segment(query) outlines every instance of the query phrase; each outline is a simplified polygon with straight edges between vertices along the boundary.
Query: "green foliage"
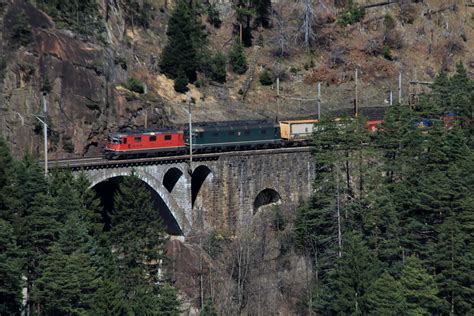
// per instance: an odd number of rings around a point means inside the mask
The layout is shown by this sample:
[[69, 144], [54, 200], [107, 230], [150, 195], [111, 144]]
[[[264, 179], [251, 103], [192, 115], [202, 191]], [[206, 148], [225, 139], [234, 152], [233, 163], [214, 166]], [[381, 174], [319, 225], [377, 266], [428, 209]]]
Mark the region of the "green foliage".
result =
[[253, 0], [253, 4], [255, 7], [255, 11], [256, 15], [255, 20], [255, 24], [265, 28], [269, 28], [270, 26], [270, 14], [272, 10], [271, 5], [271, 0]]
[[181, 70], [178, 74], [178, 75], [174, 82], [174, 88], [176, 92], [180, 93], [184, 93], [188, 91], [190, 89], [186, 86], [189, 82], [187, 77], [184, 72], [184, 71]]
[[274, 84], [273, 83], [273, 79], [272, 76], [268, 70], [266, 68], [260, 75], [259, 80], [261, 84], [265, 86]]
[[150, 24], [154, 18], [153, 12], [156, 10], [151, 0], [129, 0], [124, 7], [124, 11], [126, 12], [125, 19], [128, 25], [130, 25], [133, 27], [140, 26], [146, 29], [150, 27]]
[[145, 90], [145, 86], [143, 82], [140, 80], [134, 77], [131, 77], [127, 79], [127, 81], [121, 84], [122, 86], [131, 91], [134, 92], [141, 94], [143, 94]]
[[365, 14], [365, 8], [361, 7], [356, 3], [352, 0], [349, 0], [348, 4], [345, 7], [341, 12], [337, 18], [336, 22], [340, 25], [345, 26], [359, 22], [364, 18]]
[[13, 228], [10, 223], [1, 218], [0, 219], [0, 314], [5, 315], [18, 315], [20, 311], [22, 294], [21, 291], [21, 267], [20, 254], [17, 247], [13, 232]]
[[399, 281], [394, 279], [391, 275], [385, 272], [369, 287], [367, 296], [366, 296], [369, 315], [385, 315], [389, 316], [404, 315], [406, 314], [407, 305], [403, 291], [403, 289]]
[[421, 261], [415, 257], [408, 257], [401, 274], [400, 281], [402, 285], [402, 291], [408, 305], [409, 313], [412, 315], [429, 315], [436, 314], [439, 310], [440, 299], [436, 296], [438, 294], [438, 290], [434, 281], [433, 277], [429, 275], [425, 269], [421, 265]]
[[233, 72], [237, 74], [244, 74], [247, 70], [248, 69], [246, 57], [244, 53], [243, 47], [240, 42], [236, 40], [229, 54], [229, 62], [231, 66]]
[[226, 66], [227, 62], [226, 57], [223, 53], [219, 52], [213, 54], [209, 51], [207, 54], [203, 54], [200, 64], [201, 64], [200, 70], [210, 79], [217, 82], [224, 83], [226, 80]]
[[[162, 72], [172, 79], [176, 79], [184, 74], [190, 83], [194, 83], [197, 78], [197, 71], [199, 67], [200, 55], [205, 52], [206, 38], [201, 22], [196, 16], [194, 9], [191, 4], [183, 0], [179, 0], [174, 11], [172, 13], [168, 23], [168, 31], [167, 29], [168, 42], [164, 49], [161, 56], [160, 67]], [[179, 84], [175, 84], [175, 91], [177, 85], [179, 91], [184, 91], [184, 78], [180, 78]]]
[[102, 39], [103, 35], [105, 32], [105, 26], [100, 15], [98, 4], [96, 0], [69, 1], [55, 0], [45, 0], [36, 2], [36, 6], [51, 16], [56, 23], [56, 27], [68, 28], [79, 33], [86, 35], [94, 35]]
[[386, 31], [389, 31], [395, 28], [396, 26], [395, 20], [394, 19], [391, 15], [387, 13], [384, 17], [384, 19], [383, 24]]
[[212, 300], [208, 299], [205, 303], [201, 311], [200, 312], [200, 316], [218, 316], [218, 314]]
[[28, 44], [32, 42], [32, 38], [31, 27], [28, 18], [23, 10], [19, 9], [14, 11], [13, 13], [8, 15], [7, 18], [10, 26], [8, 32], [10, 42], [11, 42], [13, 47], [27, 46]]
[[222, 22], [220, 18], [219, 12], [214, 3], [209, 3], [207, 7], [207, 21], [216, 28], [218, 28], [221, 26]]
[[392, 60], [391, 49], [388, 45], [385, 45], [383, 48], [383, 54], [384, 58], [386, 58], [388, 60]]
[[41, 87], [40, 91], [43, 93], [49, 94], [52, 90], [52, 88], [51, 84], [47, 75], [46, 74], [43, 78], [42, 86]]

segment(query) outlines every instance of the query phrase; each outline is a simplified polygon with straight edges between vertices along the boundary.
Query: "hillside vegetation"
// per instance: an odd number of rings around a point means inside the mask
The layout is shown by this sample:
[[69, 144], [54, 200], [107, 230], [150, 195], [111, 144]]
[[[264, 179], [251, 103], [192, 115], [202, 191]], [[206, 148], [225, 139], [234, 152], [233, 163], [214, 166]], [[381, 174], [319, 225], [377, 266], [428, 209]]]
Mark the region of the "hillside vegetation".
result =
[[[469, 76], [473, 73], [473, 11], [466, 1], [394, 1], [388, 4], [371, 6], [379, 1], [267, 1], [261, 0], [224, 2], [196, 0], [184, 3], [161, 0], [142, 0], [105, 2], [90, 0], [81, 2], [45, 1], [31, 1], [25, 2], [3, 3], [0, 8], [3, 40], [0, 52], [0, 102], [3, 113], [0, 125], [14, 152], [38, 152], [40, 139], [34, 115], [41, 111], [41, 94], [46, 93], [52, 130], [50, 149], [52, 157], [58, 157], [99, 154], [107, 133], [118, 128], [131, 127], [147, 126], [161, 126], [186, 122], [186, 112], [182, 110], [182, 104], [187, 101], [186, 93], [196, 101], [194, 114], [197, 121], [211, 118], [216, 120], [309, 116], [315, 115], [316, 82], [322, 82], [323, 114], [335, 109], [352, 107], [355, 96], [354, 78], [355, 70], [359, 71], [359, 106], [381, 106], [386, 99], [388, 90], [397, 91], [398, 73], [402, 73], [403, 102], [415, 102], [419, 94], [429, 91], [425, 85], [409, 84], [410, 81], [431, 82], [438, 71], [453, 72], [458, 61], [464, 62]], [[125, 85], [132, 78], [141, 87], [138, 91]], [[280, 106], [277, 107], [276, 77], [280, 80]]]

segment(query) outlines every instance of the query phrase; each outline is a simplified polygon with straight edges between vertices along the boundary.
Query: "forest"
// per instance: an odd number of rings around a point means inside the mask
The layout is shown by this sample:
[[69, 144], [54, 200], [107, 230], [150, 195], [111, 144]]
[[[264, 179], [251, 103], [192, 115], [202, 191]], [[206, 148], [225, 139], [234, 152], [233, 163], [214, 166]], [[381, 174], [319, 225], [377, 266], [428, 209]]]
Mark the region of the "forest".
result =
[[[305, 294], [298, 298], [296, 311], [300, 314], [331, 315], [473, 315], [474, 279], [474, 180], [473, 125], [474, 81], [467, 76], [464, 66], [459, 62], [455, 75], [450, 76], [442, 72], [437, 75], [431, 93], [422, 96], [415, 107], [399, 104], [389, 107], [383, 124], [377, 133], [366, 131], [363, 117], [322, 120], [313, 138], [314, 156], [317, 169], [313, 196], [299, 207], [293, 215], [275, 210], [274, 230], [290, 229], [284, 245], [311, 262], [311, 276]], [[75, 177], [69, 172], [52, 172], [46, 178], [40, 164], [28, 154], [19, 161], [11, 155], [3, 139], [0, 149], [0, 315], [17, 315], [24, 311], [29, 315], [178, 315], [182, 312], [179, 293], [167, 268], [170, 263], [164, 248], [168, 239], [149, 192], [136, 176], [125, 177], [114, 199], [113, 212], [104, 215], [99, 200], [83, 175]], [[200, 315], [241, 314], [249, 311], [255, 296], [247, 287], [250, 281], [233, 275], [236, 291], [229, 291], [230, 298], [217, 291], [207, 297]], [[227, 236], [215, 250], [237, 241], [240, 236]], [[230, 271], [243, 262], [230, 251]], [[455, 118], [447, 123], [440, 119], [447, 112], [456, 112]], [[421, 120], [429, 120], [431, 124], [419, 126]], [[229, 300], [237, 308], [230, 310]]]

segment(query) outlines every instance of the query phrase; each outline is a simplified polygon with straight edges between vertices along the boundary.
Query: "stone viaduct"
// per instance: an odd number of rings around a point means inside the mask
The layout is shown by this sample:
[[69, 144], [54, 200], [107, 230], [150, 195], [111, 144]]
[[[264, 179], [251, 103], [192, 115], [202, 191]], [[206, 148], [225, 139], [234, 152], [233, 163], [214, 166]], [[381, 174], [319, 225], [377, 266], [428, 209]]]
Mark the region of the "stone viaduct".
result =
[[112, 181], [131, 174], [132, 172], [148, 185], [154, 195], [169, 231], [174, 235], [188, 236], [193, 230], [214, 229], [234, 232], [240, 227], [249, 223], [260, 207], [270, 204], [295, 205], [310, 196], [315, 173], [314, 160], [308, 147], [224, 153], [218, 153], [215, 159], [194, 161], [190, 169], [189, 161], [172, 161], [158, 164], [132, 165], [120, 164], [109, 166], [89, 168], [84, 171], [91, 183], [91, 187], [105, 186]]

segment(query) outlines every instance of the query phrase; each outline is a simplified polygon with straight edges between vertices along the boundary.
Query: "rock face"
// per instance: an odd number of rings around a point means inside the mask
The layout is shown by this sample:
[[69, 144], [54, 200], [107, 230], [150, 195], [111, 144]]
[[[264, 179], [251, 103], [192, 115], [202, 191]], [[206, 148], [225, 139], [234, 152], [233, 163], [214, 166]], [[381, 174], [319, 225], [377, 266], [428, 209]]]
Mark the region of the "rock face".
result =
[[[69, 31], [55, 28], [53, 21], [44, 13], [28, 4], [20, 3], [4, 7], [2, 60], [6, 63], [1, 75], [3, 79], [0, 85], [0, 102], [2, 114], [0, 125], [3, 135], [12, 145], [13, 153], [18, 154], [28, 151], [38, 154], [42, 147], [41, 126], [33, 115], [42, 115], [42, 98], [48, 103], [49, 143], [50, 158], [99, 155], [109, 130], [144, 125], [144, 109], [147, 109], [148, 126], [159, 126], [168, 122], [163, 111], [163, 102], [155, 94], [141, 95], [117, 87], [136, 71], [139, 77], [139, 67], [128, 65], [127, 60], [130, 50], [121, 50], [119, 44], [110, 46], [93, 39], [85, 39]], [[31, 44], [17, 46], [8, 30], [22, 11], [25, 15], [28, 26], [31, 33]], [[118, 42], [117, 35], [112, 30], [123, 33], [123, 19], [120, 14], [115, 14], [108, 22], [108, 35], [110, 42]], [[120, 8], [114, 7], [112, 11], [119, 12]]]

